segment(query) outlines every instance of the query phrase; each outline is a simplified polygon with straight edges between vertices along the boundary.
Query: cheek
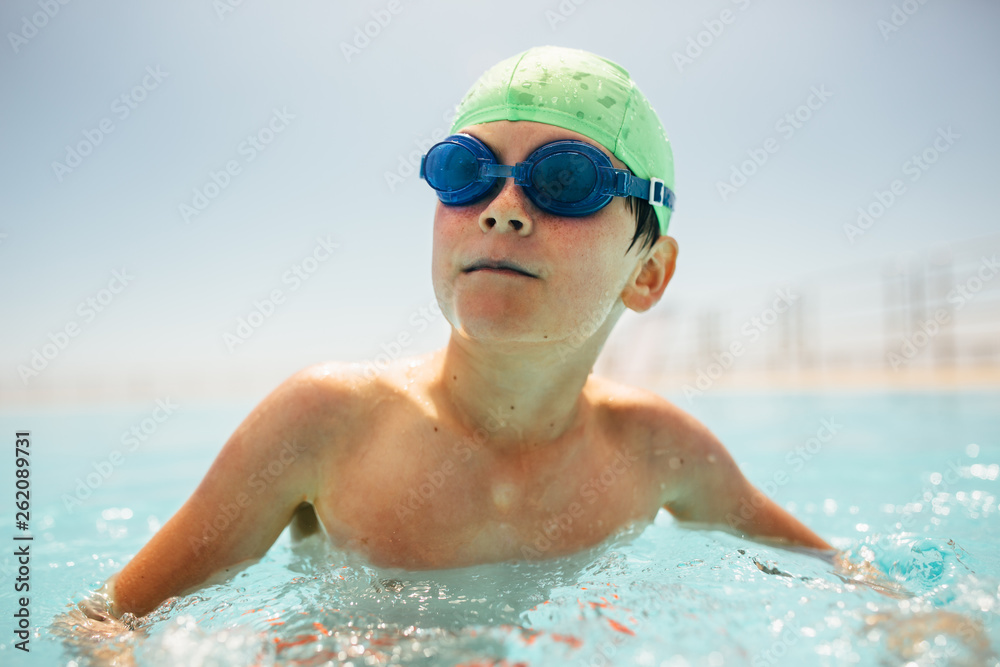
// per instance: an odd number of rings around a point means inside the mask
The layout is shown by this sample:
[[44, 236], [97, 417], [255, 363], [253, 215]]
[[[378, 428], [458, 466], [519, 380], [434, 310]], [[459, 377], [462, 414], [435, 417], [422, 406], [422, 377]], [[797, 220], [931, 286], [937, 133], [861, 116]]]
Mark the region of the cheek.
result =
[[462, 234], [467, 234], [470, 228], [478, 228], [478, 215], [473, 213], [473, 207], [450, 207], [438, 202], [434, 211], [433, 228], [433, 238], [435, 245], [440, 241], [444, 244], [449, 245], [454, 244]]
[[438, 261], [446, 256], [448, 250], [454, 246], [459, 227], [455, 220], [454, 212], [438, 202], [435, 210], [432, 231], [432, 261], [436, 268]]
[[594, 286], [594, 288], [611, 289], [624, 279], [620, 276], [626, 267], [626, 252], [634, 231], [629, 225], [631, 221], [626, 210], [616, 211], [614, 204], [622, 206], [620, 199], [615, 201], [594, 218], [586, 222], [584, 226], [576, 229], [568, 228], [563, 230], [568, 236], [572, 236], [571, 242], [573, 249], [574, 263], [585, 268], [580, 274], [581, 281]]
[[440, 301], [448, 302], [453, 295], [455, 278], [454, 272], [457, 268], [454, 264], [457, 259], [455, 249], [460, 245], [464, 226], [471, 224], [467, 215], [461, 215], [462, 209], [456, 209], [445, 206], [439, 202], [435, 210], [432, 237], [431, 277], [433, 287]]
[[585, 267], [575, 275], [576, 290], [581, 297], [594, 304], [600, 310], [608, 309], [618, 296], [621, 268], [618, 262], [606, 250], [602, 252], [581, 252], [578, 257], [578, 266]]
[[553, 308], [560, 311], [560, 317], [570, 320], [580, 320], [577, 325], [605, 318], [619, 296], [624, 279], [622, 275], [624, 268], [622, 260], [627, 243], [619, 248], [620, 240], [607, 231], [594, 228], [567, 235], [567, 247], [572, 249], [564, 254], [555, 275], [553, 275], [552, 293], [560, 295], [561, 303], [553, 303]]
[[[630, 261], [631, 253], [625, 254], [634, 233], [634, 222], [619, 200], [617, 203], [622, 209], [602, 218], [575, 247], [576, 265], [586, 268], [580, 272], [578, 289], [600, 310], [607, 312], [618, 298], [628, 279], [634, 262]], [[614, 208], [609, 204], [608, 209]]]

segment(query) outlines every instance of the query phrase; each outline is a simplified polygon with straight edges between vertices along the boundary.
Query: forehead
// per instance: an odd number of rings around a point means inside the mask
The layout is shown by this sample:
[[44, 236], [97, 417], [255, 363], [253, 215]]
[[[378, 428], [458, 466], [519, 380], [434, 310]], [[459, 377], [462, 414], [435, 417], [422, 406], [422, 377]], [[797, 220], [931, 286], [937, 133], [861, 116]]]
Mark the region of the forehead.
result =
[[610, 152], [606, 147], [583, 134], [557, 126], [531, 121], [509, 121], [503, 120], [462, 127], [458, 132], [469, 134], [484, 142], [495, 154], [500, 162], [510, 164], [524, 159], [540, 146], [554, 141], [570, 139], [584, 142], [602, 151], [612, 162], [615, 167], [621, 169], [629, 168]]

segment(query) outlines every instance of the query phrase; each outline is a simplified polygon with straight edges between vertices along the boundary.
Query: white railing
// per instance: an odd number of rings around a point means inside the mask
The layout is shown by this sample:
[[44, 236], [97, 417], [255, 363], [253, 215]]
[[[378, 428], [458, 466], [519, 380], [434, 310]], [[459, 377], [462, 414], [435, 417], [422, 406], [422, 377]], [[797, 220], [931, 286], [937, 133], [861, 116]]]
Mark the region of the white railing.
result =
[[[668, 291], [662, 303], [648, 313], [622, 318], [594, 368], [596, 373], [655, 389], [676, 390], [701, 380], [701, 385], [802, 384], [884, 381], [892, 384], [949, 382], [1000, 383], [1000, 265], [1000, 234], [958, 243], [915, 255], [862, 262], [804, 275], [787, 286], [774, 285], [723, 294], [705, 304], [670, 300]], [[787, 287], [786, 300], [781, 300], [778, 292]]]

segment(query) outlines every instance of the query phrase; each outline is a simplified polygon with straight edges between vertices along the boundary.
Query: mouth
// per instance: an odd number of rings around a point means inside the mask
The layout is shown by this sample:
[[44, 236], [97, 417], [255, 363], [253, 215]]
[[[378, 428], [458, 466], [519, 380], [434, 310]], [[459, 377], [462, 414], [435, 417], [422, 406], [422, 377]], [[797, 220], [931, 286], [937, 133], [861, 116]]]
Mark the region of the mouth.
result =
[[473, 263], [463, 270], [463, 273], [470, 273], [478, 271], [484, 271], [494, 273], [518, 275], [522, 275], [528, 277], [538, 277], [514, 263], [504, 260], [480, 260]]

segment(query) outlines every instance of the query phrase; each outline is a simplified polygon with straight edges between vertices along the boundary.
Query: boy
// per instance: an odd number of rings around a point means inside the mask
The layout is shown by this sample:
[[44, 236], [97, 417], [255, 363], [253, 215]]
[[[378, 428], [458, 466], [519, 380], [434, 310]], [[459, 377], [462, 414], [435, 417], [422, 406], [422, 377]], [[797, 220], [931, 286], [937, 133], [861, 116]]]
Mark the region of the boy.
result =
[[483, 74], [462, 102], [448, 138], [427, 151], [420, 173], [441, 199], [434, 214], [432, 280], [442, 313], [453, 327], [444, 349], [396, 364], [369, 378], [358, 365], [326, 363], [298, 372], [263, 400], [235, 431], [190, 499], [107, 585], [108, 613], [144, 615], [169, 597], [191, 590], [247, 561], [261, 557], [291, 521], [295, 536], [321, 530], [339, 545], [360, 552], [376, 565], [420, 569], [452, 568], [511, 559], [557, 557], [595, 545], [628, 524], [651, 521], [662, 506], [678, 518], [792, 546], [831, 550], [829, 545], [747, 482], [722, 444], [699, 422], [656, 394], [594, 377], [590, 370], [613, 327], [627, 307], [640, 313], [657, 304], [674, 272], [678, 247], [666, 233], [673, 202], [672, 150], [655, 113], [623, 68], [578, 49], [541, 47], [503, 61]]

